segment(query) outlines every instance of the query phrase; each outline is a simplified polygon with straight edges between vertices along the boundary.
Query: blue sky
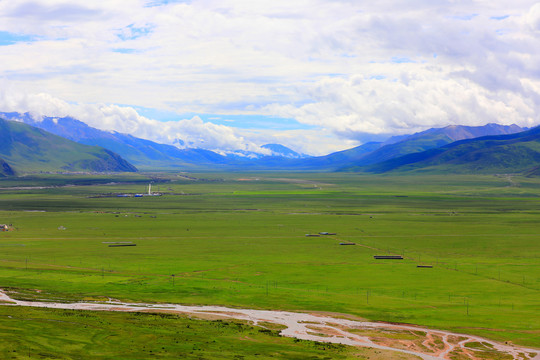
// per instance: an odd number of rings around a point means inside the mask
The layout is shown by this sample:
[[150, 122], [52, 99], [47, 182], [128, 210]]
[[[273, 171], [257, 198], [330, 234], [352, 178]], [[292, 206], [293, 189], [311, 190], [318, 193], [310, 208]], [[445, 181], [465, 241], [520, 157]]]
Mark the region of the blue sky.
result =
[[21, 35], [15, 34], [5, 31], [0, 31], [0, 46], [5, 46], [15, 44], [19, 42], [26, 42], [31, 41], [33, 40], [32, 36], [26, 35]]
[[80, 0], [15, 0], [0, 2], [0, 111], [25, 111], [48, 116], [73, 116], [98, 128], [123, 132], [163, 143], [174, 143], [179, 139], [193, 146], [219, 151], [258, 150], [265, 143], [281, 143], [297, 151], [317, 155], [352, 147], [366, 141], [454, 124], [483, 125], [490, 122], [534, 127], [540, 123], [540, 5], [532, 1], [469, 1], [465, 2], [421, 0], [406, 1], [384, 0], [373, 2], [338, 0], [259, 1], [219, 0], [118, 0], [91, 2]]
[[200, 117], [203, 121], [212, 123], [246, 130], [251, 129], [256, 130], [267, 129], [279, 131], [280, 130], [291, 130], [314, 129], [313, 125], [299, 123], [293, 119], [280, 118], [276, 117], [259, 115], [231, 115], [209, 114], [188, 113], [179, 115], [172, 112], [166, 114], [162, 112], [157, 112], [153, 109], [140, 109], [139, 113], [144, 116], [150, 117], [162, 121], [173, 121], [179, 118], [192, 118], [196, 116]]
[[173, 111], [161, 110], [153, 108], [133, 107], [140, 115], [163, 122], [175, 121], [180, 118], [189, 119], [197, 116], [206, 122], [243, 129], [251, 129], [258, 130], [262, 129], [283, 130], [301, 130], [314, 129], [314, 126], [307, 124], [302, 124], [291, 118], [283, 118], [261, 115], [245, 115], [231, 114], [227, 115], [217, 114], [191, 113], [187, 113], [179, 114]]

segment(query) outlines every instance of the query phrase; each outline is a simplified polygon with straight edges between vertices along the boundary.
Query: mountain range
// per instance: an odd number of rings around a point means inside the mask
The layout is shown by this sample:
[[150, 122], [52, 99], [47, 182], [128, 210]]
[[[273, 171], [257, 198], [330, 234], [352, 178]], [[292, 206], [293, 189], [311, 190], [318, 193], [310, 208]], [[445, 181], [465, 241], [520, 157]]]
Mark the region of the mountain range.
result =
[[[435, 171], [471, 172], [480, 171], [484, 172], [510, 170], [523, 171], [534, 167], [536, 163], [535, 141], [517, 136], [528, 132], [516, 125], [489, 124], [475, 127], [454, 125], [441, 128], [434, 128], [418, 133], [393, 137], [384, 142], [369, 142], [354, 148], [318, 157], [308, 157], [279, 144], [268, 144], [260, 146], [272, 155], [238, 151], [220, 154], [206, 149], [181, 148], [138, 138], [128, 134], [99, 130], [71, 117], [58, 118], [45, 116], [37, 119], [27, 113], [0, 113], [0, 118], [15, 120], [2, 122], [3, 126], [10, 122], [11, 136], [15, 133], [14, 128], [27, 124], [23, 131], [19, 129], [18, 148], [3, 149], [7, 146], [0, 146], [0, 176], [8, 176], [15, 171], [30, 171], [56, 169], [74, 171], [93, 169], [102, 169], [106, 171], [135, 171], [136, 167], [147, 170], [172, 169], [193, 171], [200, 170], [276, 170], [384, 172], [391, 171], [415, 171], [425, 168]], [[67, 141], [88, 147], [69, 151], [74, 157], [67, 159], [66, 154], [54, 155], [54, 149]], [[496, 136], [497, 141], [504, 141], [506, 135], [516, 140], [510, 145], [493, 147], [494, 142], [485, 136]], [[42, 140], [38, 143], [27, 140], [36, 136], [37, 127]], [[90, 153], [101, 160], [89, 160]], [[7, 134], [1, 128], [4, 139]], [[52, 144], [46, 145], [46, 137]], [[21, 138], [23, 132], [30, 134]], [[461, 149], [467, 147], [465, 155]], [[36, 146], [38, 151], [31, 153]], [[16, 153], [25, 154], [17, 157]], [[56, 135], [55, 139], [47, 137]], [[476, 158], [471, 157], [474, 152]]]
[[368, 165], [399, 157], [405, 155], [443, 146], [460, 140], [477, 138], [482, 136], [512, 134], [525, 130], [517, 125], [512, 125], [508, 126], [496, 124], [488, 124], [484, 126], [461, 126], [453, 125], [442, 128], [434, 128], [414, 134], [394, 143], [386, 143], [378, 149], [362, 157], [355, 165]]
[[369, 142], [354, 148], [334, 153], [324, 156], [307, 159], [292, 164], [300, 169], [323, 169], [328, 170], [359, 169], [363, 166], [374, 164], [408, 154], [415, 153], [443, 146], [459, 140], [476, 138], [481, 136], [510, 134], [519, 132], [525, 130], [517, 125], [510, 125], [486, 124], [488, 125], [474, 127], [453, 125], [442, 128], [434, 128], [421, 132], [406, 136], [393, 137], [385, 142]]
[[85, 123], [71, 117], [44, 117], [36, 119], [27, 113], [0, 113], [0, 118], [19, 121], [73, 141], [87, 145], [100, 146], [119, 154], [133, 164], [143, 169], [186, 169], [195, 170], [218, 166], [241, 167], [255, 159], [272, 158], [276, 157], [283, 158], [299, 158], [306, 157], [280, 144], [269, 144], [261, 146], [271, 152], [272, 156], [264, 156], [253, 152], [239, 151], [223, 155], [206, 149], [186, 148], [181, 148], [171, 145], [163, 144], [135, 137], [128, 134], [100, 130], [89, 126]]
[[520, 173], [537, 174], [540, 167], [540, 126], [526, 131], [512, 134], [493, 136], [488, 136], [458, 141], [444, 146], [406, 155], [363, 167], [353, 167], [343, 170], [357, 170], [376, 173], [391, 172], [408, 172], [420, 171], [424, 173], [429, 172], [460, 173]]

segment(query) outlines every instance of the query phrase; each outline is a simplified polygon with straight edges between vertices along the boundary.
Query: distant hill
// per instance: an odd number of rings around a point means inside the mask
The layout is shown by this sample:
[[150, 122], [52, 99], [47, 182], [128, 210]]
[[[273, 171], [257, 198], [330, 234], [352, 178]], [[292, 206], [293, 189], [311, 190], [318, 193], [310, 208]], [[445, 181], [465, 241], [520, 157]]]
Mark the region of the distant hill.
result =
[[334, 171], [369, 152], [379, 147], [381, 143], [367, 143], [360, 146], [350, 149], [334, 153], [324, 156], [317, 157], [289, 158], [281, 156], [264, 156], [255, 158], [251, 158], [246, 156], [241, 157], [237, 156], [234, 160], [229, 156], [228, 168], [235, 170], [241, 170], [243, 169], [252, 171], [259, 170], [278, 170], [301, 171]]
[[258, 152], [243, 150], [229, 151], [221, 153], [225, 162], [229, 165], [238, 165], [255, 166], [267, 163], [268, 162], [273, 162], [283, 160], [286, 162], [290, 159], [301, 159], [309, 156], [298, 153], [283, 145], [279, 144], [267, 144], [260, 147], [269, 150], [271, 154], [265, 154]]
[[476, 138], [481, 136], [510, 134], [523, 131], [524, 129], [516, 125], [508, 125], [488, 124], [484, 126], [467, 126], [453, 125], [442, 128], [434, 128], [408, 136], [397, 142], [384, 145], [370, 153], [365, 155], [354, 164], [356, 166], [363, 166], [377, 163], [405, 155], [443, 146], [459, 140]]
[[110, 171], [119, 172], [131, 172], [138, 171], [135, 167], [114, 152], [100, 147], [83, 145], [55, 135], [41, 129], [19, 122], [0, 119], [0, 156], [7, 164], [10, 169], [19, 172], [54, 171], [68, 171], [72, 172], [79, 171], [104, 172]]
[[443, 172], [460, 173], [526, 173], [530, 175], [538, 174], [540, 166], [540, 126], [523, 132], [507, 135], [489, 136], [458, 141], [438, 148], [403, 156], [368, 166], [351, 168], [347, 170], [358, 170], [377, 173], [401, 171]]
[[291, 149], [283, 145], [279, 144], [267, 144], [260, 147], [270, 150], [272, 153], [271, 157], [272, 156], [282, 157], [286, 158], [295, 159], [308, 157], [308, 156], [294, 151]]
[[379, 142], [369, 142], [359, 146], [349, 149], [329, 154], [329, 155], [308, 158], [290, 163], [290, 167], [295, 167], [299, 169], [310, 170], [328, 170], [333, 171], [352, 163], [359, 161], [365, 156], [380, 148], [383, 144]]

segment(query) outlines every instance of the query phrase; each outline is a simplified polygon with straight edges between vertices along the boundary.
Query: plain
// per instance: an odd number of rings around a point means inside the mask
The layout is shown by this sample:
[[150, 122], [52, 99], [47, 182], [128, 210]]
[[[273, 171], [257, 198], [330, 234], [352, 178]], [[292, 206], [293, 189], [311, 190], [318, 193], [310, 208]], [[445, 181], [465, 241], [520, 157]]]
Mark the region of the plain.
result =
[[[0, 181], [0, 223], [12, 224], [12, 231], [0, 233], [0, 285], [20, 298], [68, 301], [116, 298], [129, 301], [166, 302], [353, 314], [371, 320], [408, 323], [484, 336], [540, 348], [540, 247], [537, 240], [540, 221], [540, 179], [507, 175], [493, 176], [376, 176], [345, 173], [331, 174], [299, 173], [199, 174], [156, 173], [152, 174], [73, 176], [45, 175]], [[148, 182], [160, 196], [119, 197], [118, 194], [146, 194]], [[108, 319], [109, 324], [125, 320], [127, 315], [91, 315]], [[404, 260], [375, 260], [373, 255], [402, 255]], [[326, 231], [337, 235], [305, 236]], [[7, 318], [0, 315], [0, 325], [7, 327]], [[131, 242], [137, 246], [108, 246]], [[345, 247], [339, 243], [356, 243]]]

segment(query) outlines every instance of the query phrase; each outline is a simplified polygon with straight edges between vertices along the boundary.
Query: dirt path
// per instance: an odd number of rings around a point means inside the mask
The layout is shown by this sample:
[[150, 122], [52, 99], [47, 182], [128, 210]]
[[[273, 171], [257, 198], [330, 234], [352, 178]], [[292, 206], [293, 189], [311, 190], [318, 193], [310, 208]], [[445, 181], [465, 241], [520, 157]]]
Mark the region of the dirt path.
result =
[[268, 322], [283, 325], [288, 327], [281, 331], [281, 335], [306, 340], [335, 343], [393, 351], [416, 356], [425, 360], [450, 360], [454, 358], [485, 359], [488, 354], [511, 355], [514, 360], [540, 360], [540, 350], [499, 343], [476, 336], [452, 333], [447, 331], [435, 330], [408, 325], [357, 321], [323, 315], [292, 312], [227, 308], [218, 306], [188, 306], [173, 304], [159, 304], [125, 303], [114, 301], [103, 303], [63, 303], [20, 301], [12, 298], [0, 288], [0, 304], [6, 306], [23, 306], [62, 309], [98, 311], [143, 312], [159, 312], [182, 313], [203, 317], [212, 316], [250, 321], [255, 325], [261, 322]]

